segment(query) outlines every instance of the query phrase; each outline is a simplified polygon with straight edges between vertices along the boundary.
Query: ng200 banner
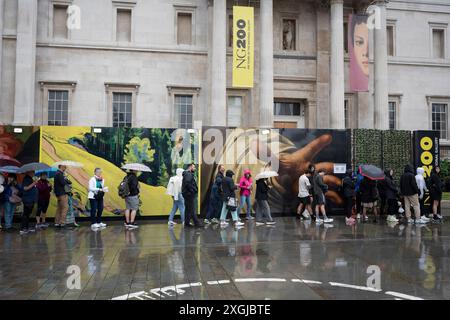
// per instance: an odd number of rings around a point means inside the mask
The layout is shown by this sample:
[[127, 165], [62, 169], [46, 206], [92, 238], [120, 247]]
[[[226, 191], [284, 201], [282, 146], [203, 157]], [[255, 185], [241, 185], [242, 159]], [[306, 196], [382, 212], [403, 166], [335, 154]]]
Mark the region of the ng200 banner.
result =
[[233, 52], [232, 85], [233, 87], [246, 88], [253, 88], [254, 58], [254, 11], [252, 7], [233, 6]]

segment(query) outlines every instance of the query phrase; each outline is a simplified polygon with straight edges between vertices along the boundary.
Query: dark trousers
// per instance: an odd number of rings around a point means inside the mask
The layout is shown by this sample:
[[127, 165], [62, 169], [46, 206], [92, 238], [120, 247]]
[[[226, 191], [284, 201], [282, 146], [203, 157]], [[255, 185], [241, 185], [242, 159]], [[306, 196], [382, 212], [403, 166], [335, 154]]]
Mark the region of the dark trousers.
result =
[[362, 212], [361, 195], [359, 192], [356, 195], [356, 206], [357, 214], [361, 214]]
[[350, 218], [352, 216], [353, 198], [354, 197], [345, 197], [345, 211], [347, 218]]
[[30, 203], [32, 204], [24, 204], [23, 207], [23, 212], [21, 220], [21, 229], [24, 230], [28, 229], [29, 227], [29, 219], [34, 207], [34, 203]]
[[387, 207], [387, 199], [384, 197], [380, 197], [380, 215], [383, 215], [387, 210], [386, 211]]
[[389, 199], [387, 200], [388, 210], [388, 215], [397, 215], [398, 209], [398, 204], [396, 199]]
[[421, 216], [426, 216], [424, 201], [425, 201], [425, 196], [421, 199], [419, 199], [420, 208], [421, 214]]
[[104, 206], [104, 204], [103, 199], [89, 199], [91, 208], [90, 213], [91, 224], [101, 223], [101, 218]]
[[196, 197], [192, 197], [186, 196], [183, 195], [185, 202], [185, 224], [186, 226], [189, 225], [191, 218], [194, 220], [194, 224], [197, 225], [201, 224], [199, 222], [199, 221], [195, 212], [195, 203]]

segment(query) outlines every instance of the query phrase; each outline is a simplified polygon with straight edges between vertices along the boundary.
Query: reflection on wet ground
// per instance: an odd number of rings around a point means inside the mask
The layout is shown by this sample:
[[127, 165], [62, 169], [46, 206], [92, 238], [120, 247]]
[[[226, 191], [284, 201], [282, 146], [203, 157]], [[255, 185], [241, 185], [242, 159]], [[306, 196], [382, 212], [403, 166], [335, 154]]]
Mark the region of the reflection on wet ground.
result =
[[[183, 228], [179, 225], [168, 229], [166, 222], [142, 222], [140, 229], [126, 232], [121, 223], [115, 221], [102, 231], [93, 232], [87, 227], [63, 231], [51, 229], [20, 237], [17, 233], [0, 233], [0, 299], [202, 299], [450, 299], [450, 223], [422, 226], [409, 225], [365, 224], [346, 226], [343, 218], [337, 218], [332, 226], [320, 226], [288, 217], [277, 218], [276, 227], [256, 226], [252, 223], [237, 231], [230, 227], [222, 230], [214, 225], [201, 229]], [[67, 268], [72, 265], [78, 266], [80, 271], [80, 289], [69, 289]], [[70, 277], [69, 283], [76, 287], [76, 282]]]

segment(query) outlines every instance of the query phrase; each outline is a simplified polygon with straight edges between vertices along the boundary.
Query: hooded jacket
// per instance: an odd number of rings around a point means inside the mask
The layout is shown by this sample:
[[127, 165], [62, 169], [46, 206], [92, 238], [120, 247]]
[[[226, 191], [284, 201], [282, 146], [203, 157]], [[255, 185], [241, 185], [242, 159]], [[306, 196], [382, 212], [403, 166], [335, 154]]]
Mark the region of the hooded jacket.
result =
[[419, 190], [416, 181], [413, 171], [413, 169], [411, 165], [406, 165], [404, 169], [404, 174], [401, 176], [400, 181], [400, 191], [401, 195], [406, 196], [410, 196], [415, 194], [419, 194]]
[[180, 193], [181, 193], [182, 189], [182, 185], [183, 175], [184, 170], [181, 168], [177, 168], [176, 171], [176, 175], [170, 178], [169, 183], [168, 181], [167, 189], [166, 193], [174, 198], [175, 201], [177, 201]]
[[246, 174], [247, 174], [251, 175], [251, 171], [247, 169], [245, 170], [244, 171], [244, 175], [240, 180], [239, 184], [240, 190], [240, 195], [243, 196], [250, 196], [252, 190], [248, 189], [252, 184], [253, 181], [252, 180], [250, 175], [248, 179], [246, 178]]
[[442, 194], [443, 190], [443, 184], [439, 174], [433, 169], [430, 176], [430, 192], [434, 195], [438, 195]]
[[396, 186], [392, 176], [390, 174], [390, 170], [388, 171], [389, 170], [385, 171], [384, 190], [385, 194], [384, 195], [387, 200], [393, 200], [397, 199], [398, 191], [397, 186]]
[[232, 177], [234, 176], [234, 172], [230, 170], [226, 170], [226, 176], [223, 178], [222, 183], [222, 191], [223, 191], [222, 195], [222, 199], [223, 201], [227, 201], [227, 199], [231, 197], [235, 197], [235, 191], [238, 187], [235, 185]]
[[415, 177], [416, 181], [419, 191], [419, 198], [422, 199], [426, 191], [427, 193], [428, 191], [428, 189], [427, 189], [425, 180], [423, 176], [424, 172], [424, 170], [422, 167], [418, 167], [416, 171], [416, 173], [417, 173]]
[[255, 199], [258, 200], [268, 200], [268, 193], [270, 188], [269, 187], [267, 184], [266, 179], [258, 179], [256, 183], [256, 190]]
[[183, 172], [182, 177], [182, 194], [184, 198], [194, 197], [197, 195], [198, 191], [198, 187], [194, 175], [191, 171], [187, 170]]

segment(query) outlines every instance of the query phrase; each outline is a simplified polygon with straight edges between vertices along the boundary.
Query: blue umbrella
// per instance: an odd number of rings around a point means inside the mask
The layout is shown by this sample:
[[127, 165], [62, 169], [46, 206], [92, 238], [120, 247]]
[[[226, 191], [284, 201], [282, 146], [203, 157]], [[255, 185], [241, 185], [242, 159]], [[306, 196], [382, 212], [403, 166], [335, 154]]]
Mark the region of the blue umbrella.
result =
[[3, 166], [5, 167], [0, 167], [0, 172], [5, 173], [19, 173], [17, 172], [21, 169], [19, 167], [15, 166]]
[[47, 174], [48, 178], [50, 179], [54, 178], [58, 170], [59, 169], [51, 167], [50, 169], [44, 170], [36, 171], [36, 176], [39, 176], [44, 173]]

